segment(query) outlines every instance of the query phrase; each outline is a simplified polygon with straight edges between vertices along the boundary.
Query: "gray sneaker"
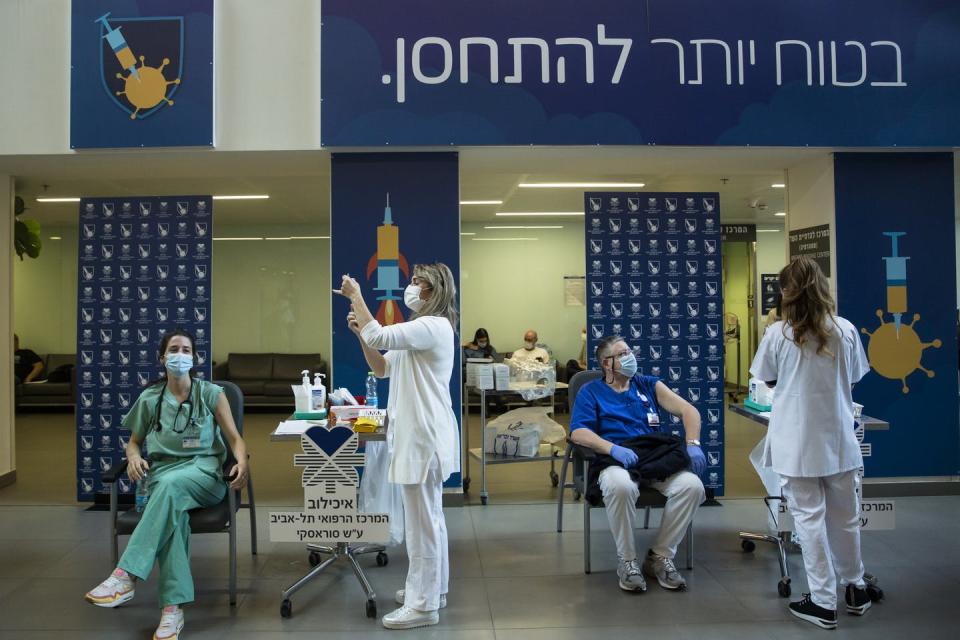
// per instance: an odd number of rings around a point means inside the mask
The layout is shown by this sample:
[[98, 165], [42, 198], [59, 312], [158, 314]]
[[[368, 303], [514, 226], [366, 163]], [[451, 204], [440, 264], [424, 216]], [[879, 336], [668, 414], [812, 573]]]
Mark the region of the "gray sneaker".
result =
[[656, 578], [662, 588], [670, 590], [686, 590], [686, 581], [678, 572], [672, 559], [664, 557], [654, 554], [651, 549], [648, 553], [643, 564], [643, 573], [652, 578]]
[[638, 561], [636, 559], [629, 561], [619, 560], [617, 573], [620, 589], [627, 591], [637, 591], [644, 592], [647, 588], [646, 582], [642, 574]]

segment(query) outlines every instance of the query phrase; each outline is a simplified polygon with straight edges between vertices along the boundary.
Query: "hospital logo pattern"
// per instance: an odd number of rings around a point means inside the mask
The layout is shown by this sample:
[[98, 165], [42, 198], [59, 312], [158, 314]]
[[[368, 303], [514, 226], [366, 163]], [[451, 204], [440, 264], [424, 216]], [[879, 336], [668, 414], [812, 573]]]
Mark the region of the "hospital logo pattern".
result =
[[[718, 193], [589, 193], [585, 195], [585, 214], [588, 347], [591, 368], [599, 367], [592, 353], [601, 339], [608, 335], [621, 335], [636, 355], [640, 373], [659, 377], [670, 388], [696, 406], [703, 417], [701, 439], [708, 463], [703, 483], [717, 495], [723, 495], [724, 361], [722, 321], [723, 311], [719, 208]], [[683, 427], [679, 418], [663, 416], [663, 429], [683, 435]]]
[[[111, 199], [83, 199], [80, 204], [77, 339], [78, 368], [77, 399], [78, 500], [87, 501], [110, 489], [101, 482], [101, 475], [121, 459], [130, 433], [120, 427], [123, 416], [130, 410], [144, 386], [162, 373], [156, 352], [163, 332], [181, 326], [196, 335], [196, 354], [202, 375], [209, 378], [211, 370], [211, 272], [212, 202], [209, 196], [179, 197]], [[125, 494], [133, 490], [125, 477], [119, 486]]]

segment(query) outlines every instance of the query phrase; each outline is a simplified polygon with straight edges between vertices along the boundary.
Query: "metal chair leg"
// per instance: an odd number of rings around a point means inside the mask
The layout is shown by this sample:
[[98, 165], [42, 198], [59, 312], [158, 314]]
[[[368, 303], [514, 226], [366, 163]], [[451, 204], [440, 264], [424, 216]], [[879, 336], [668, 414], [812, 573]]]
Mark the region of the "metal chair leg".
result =
[[686, 566], [687, 570], [692, 570], [693, 544], [693, 523], [691, 522], [688, 526], [686, 534]]
[[237, 517], [238, 510], [237, 499], [237, 493], [232, 489], [228, 487], [228, 502], [230, 510], [230, 519], [228, 525], [229, 549], [229, 602], [230, 606], [235, 606], [237, 599], [237, 524], [238, 526]]
[[[591, 530], [591, 516], [590, 518], [591, 505], [584, 494], [583, 501], [584, 537], [584, 570], [585, 574], [591, 574], [591, 546], [590, 542]], [[584, 482], [586, 482], [587, 474], [587, 464], [585, 460], [584, 465]]]
[[560, 476], [558, 502], [557, 513], [557, 531], [558, 533], [562, 532], [563, 510], [564, 491], [567, 488], [566, 483], [568, 464], [571, 453], [571, 446], [568, 445], [561, 467]]
[[111, 483], [110, 494], [110, 512], [111, 534], [111, 555], [112, 567], [117, 567], [119, 555], [118, 548], [117, 518], [118, 516], [118, 482]]
[[258, 547], [255, 500], [251, 474], [248, 470], [247, 494], [248, 492], [248, 503], [250, 518], [251, 546], [251, 551], [252, 555], [257, 555]]
[[643, 528], [645, 529], [649, 529], [649, 522], [650, 518], [651, 508], [650, 506], [645, 507], [644, 523]]

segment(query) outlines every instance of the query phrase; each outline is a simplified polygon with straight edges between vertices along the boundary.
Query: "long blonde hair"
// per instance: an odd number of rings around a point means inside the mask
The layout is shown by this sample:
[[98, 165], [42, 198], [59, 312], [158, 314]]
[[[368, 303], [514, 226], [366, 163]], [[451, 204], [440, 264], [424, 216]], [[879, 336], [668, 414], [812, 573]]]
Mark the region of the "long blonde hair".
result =
[[781, 310], [784, 323], [783, 332], [786, 337], [786, 326], [790, 326], [793, 334], [792, 341], [800, 347], [813, 339], [817, 342], [816, 354], [834, 355], [827, 346], [831, 335], [828, 323], [836, 324], [834, 317], [835, 303], [830, 293], [828, 281], [818, 264], [808, 257], [801, 256], [791, 262], [780, 271], [779, 280], [782, 292]]
[[458, 324], [457, 293], [455, 281], [451, 270], [444, 263], [416, 264], [413, 270], [414, 276], [427, 284], [432, 293], [421, 309], [413, 315], [411, 319], [427, 316], [437, 316], [447, 318], [456, 333]]

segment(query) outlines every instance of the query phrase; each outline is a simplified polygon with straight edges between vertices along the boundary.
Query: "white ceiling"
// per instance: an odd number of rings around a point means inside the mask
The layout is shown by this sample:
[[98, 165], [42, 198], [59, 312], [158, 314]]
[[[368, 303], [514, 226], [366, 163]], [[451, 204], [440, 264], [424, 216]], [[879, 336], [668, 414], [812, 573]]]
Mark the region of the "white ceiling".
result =
[[[784, 181], [784, 169], [825, 150], [750, 148], [580, 147], [461, 148], [461, 200], [504, 200], [500, 206], [463, 206], [463, 222], [505, 221], [494, 214], [498, 211], [583, 211], [583, 189], [519, 189], [519, 182], [644, 182], [646, 191], [719, 191], [723, 222], [782, 223], [773, 213], [784, 210], [785, 191], [769, 185]], [[325, 230], [329, 219], [330, 154], [325, 151], [268, 152], [154, 151], [89, 152], [63, 156], [0, 156], [0, 173], [17, 175], [17, 191], [27, 202], [32, 217], [49, 226], [75, 223], [77, 204], [36, 203], [36, 196], [95, 196], [209, 194], [270, 194], [269, 201], [221, 201], [217, 203], [218, 226], [281, 223], [317, 225]], [[515, 224], [549, 221], [544, 218], [510, 219]]]

